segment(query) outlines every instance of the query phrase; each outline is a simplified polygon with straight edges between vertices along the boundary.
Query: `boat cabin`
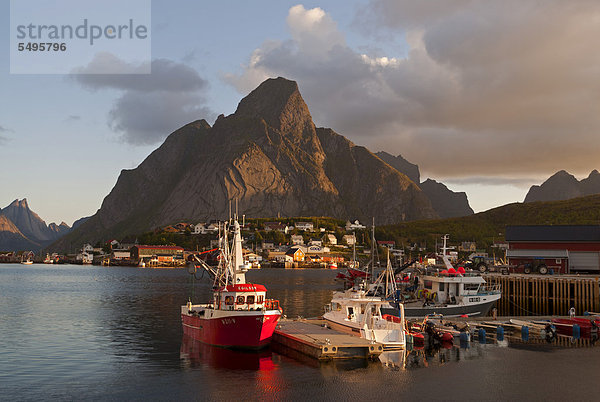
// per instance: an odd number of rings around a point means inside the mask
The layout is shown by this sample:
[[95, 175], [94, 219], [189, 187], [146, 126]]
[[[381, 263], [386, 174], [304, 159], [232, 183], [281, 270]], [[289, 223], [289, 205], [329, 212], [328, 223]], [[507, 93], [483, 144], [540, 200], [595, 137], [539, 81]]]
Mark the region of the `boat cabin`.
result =
[[344, 313], [347, 317], [347, 319], [352, 321], [359, 320], [368, 312], [370, 316], [377, 317], [381, 317], [380, 305], [381, 305], [380, 299], [376, 301], [367, 299], [346, 301], [338, 300], [333, 299], [330, 305], [326, 306], [327, 311]]
[[[461, 298], [470, 296], [472, 298], [477, 297], [485, 287], [485, 280], [480, 276], [466, 276], [458, 275], [454, 276], [450, 275], [431, 276], [427, 275], [421, 278], [422, 288], [418, 291], [422, 292], [422, 296], [440, 303], [456, 304]], [[472, 303], [476, 300], [470, 300]]]
[[226, 286], [218, 289], [214, 294], [213, 302], [216, 309], [223, 310], [245, 310], [249, 311], [256, 310], [270, 310], [279, 309], [278, 301], [266, 299], [266, 288], [262, 285], [252, 284], [246, 283]]

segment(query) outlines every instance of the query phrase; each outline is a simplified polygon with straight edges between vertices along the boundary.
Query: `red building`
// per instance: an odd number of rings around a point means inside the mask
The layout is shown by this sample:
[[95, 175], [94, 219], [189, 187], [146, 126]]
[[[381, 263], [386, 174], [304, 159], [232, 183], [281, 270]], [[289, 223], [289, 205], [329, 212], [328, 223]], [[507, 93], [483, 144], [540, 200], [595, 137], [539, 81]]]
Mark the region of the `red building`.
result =
[[518, 272], [532, 272], [547, 273], [550, 269], [557, 273], [574, 273], [583, 272], [600, 273], [600, 225], [531, 225], [529, 226], [508, 226], [505, 238], [509, 245], [507, 252], [508, 262]]

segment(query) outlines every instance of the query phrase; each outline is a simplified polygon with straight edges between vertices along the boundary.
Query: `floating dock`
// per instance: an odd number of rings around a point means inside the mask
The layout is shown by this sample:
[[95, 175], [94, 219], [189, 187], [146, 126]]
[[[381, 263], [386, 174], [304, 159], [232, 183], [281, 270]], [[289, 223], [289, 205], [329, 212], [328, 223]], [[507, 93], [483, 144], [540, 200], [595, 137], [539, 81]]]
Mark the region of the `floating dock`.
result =
[[278, 344], [319, 360], [350, 359], [376, 359], [383, 351], [383, 345], [378, 343], [372, 343], [371, 341], [333, 330], [327, 327], [324, 320], [310, 319], [288, 320], [284, 319], [279, 322], [273, 336], [272, 341]]

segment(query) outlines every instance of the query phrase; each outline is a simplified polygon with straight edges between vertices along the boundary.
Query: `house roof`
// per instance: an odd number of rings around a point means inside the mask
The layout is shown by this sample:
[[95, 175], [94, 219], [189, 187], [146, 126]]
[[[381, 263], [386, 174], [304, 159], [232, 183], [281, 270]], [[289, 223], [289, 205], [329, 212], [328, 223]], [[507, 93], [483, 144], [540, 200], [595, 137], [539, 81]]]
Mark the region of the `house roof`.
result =
[[507, 242], [528, 241], [534, 242], [579, 241], [600, 241], [600, 225], [525, 225], [523, 226], [507, 226], [505, 238]]

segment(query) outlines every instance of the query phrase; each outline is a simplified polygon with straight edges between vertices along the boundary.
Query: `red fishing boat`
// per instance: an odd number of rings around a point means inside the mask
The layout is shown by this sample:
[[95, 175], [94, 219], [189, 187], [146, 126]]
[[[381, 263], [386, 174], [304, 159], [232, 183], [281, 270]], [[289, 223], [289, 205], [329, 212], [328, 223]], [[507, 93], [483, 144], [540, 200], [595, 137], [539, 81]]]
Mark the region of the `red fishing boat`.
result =
[[590, 319], [584, 318], [573, 317], [571, 318], [552, 318], [551, 322], [555, 326], [557, 334], [571, 336], [573, 335], [573, 325], [578, 325], [580, 328], [580, 337], [585, 338], [598, 337], [598, 329], [600, 326], [600, 318], [595, 317]]
[[230, 348], [259, 349], [269, 344], [277, 323], [282, 313], [278, 301], [265, 298], [267, 290], [263, 285], [246, 283], [245, 274], [247, 270], [242, 257], [242, 243], [239, 223], [234, 219], [233, 227], [233, 240], [230, 247], [227, 240], [227, 228], [224, 227], [219, 246], [221, 253], [217, 267], [210, 266], [204, 261], [198, 258], [189, 264], [190, 273], [195, 274], [195, 270], [199, 267], [203, 268], [213, 277], [214, 283], [212, 300], [205, 304], [194, 304], [190, 301], [180, 308], [184, 335], [207, 344]]

